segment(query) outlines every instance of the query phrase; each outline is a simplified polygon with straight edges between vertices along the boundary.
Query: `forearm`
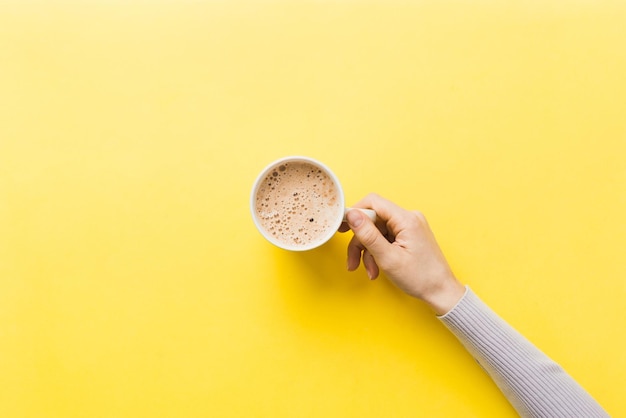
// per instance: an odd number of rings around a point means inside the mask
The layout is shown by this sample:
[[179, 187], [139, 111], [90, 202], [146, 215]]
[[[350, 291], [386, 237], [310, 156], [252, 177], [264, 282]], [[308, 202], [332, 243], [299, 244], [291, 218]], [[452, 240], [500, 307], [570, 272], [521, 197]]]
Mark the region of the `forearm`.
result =
[[477, 297], [468, 287], [466, 293], [453, 309], [439, 318], [475, 358], [491, 377], [521, 416], [526, 417], [571, 417], [575, 416], [596, 417], [604, 417], [609, 416], [594, 399], [556, 363], [549, 358], [503, 320]]

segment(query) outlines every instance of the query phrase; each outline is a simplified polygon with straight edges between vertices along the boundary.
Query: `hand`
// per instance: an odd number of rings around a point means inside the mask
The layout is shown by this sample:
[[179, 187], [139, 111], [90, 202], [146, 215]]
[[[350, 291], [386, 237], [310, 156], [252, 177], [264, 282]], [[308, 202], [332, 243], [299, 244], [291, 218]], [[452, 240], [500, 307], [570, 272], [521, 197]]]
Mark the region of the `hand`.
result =
[[379, 274], [379, 269], [383, 271], [395, 285], [408, 294], [424, 301], [439, 315], [446, 314], [465, 293], [465, 288], [454, 276], [424, 216], [419, 212], [408, 211], [377, 195], [370, 194], [352, 207], [374, 209], [377, 213], [378, 219], [375, 225], [366, 215], [357, 210], [352, 210], [347, 213], [347, 224], [341, 224], [340, 233], [350, 229], [355, 233], [348, 246], [348, 257], [347, 266], [349, 271], [355, 271], [362, 260], [369, 277], [374, 280]]

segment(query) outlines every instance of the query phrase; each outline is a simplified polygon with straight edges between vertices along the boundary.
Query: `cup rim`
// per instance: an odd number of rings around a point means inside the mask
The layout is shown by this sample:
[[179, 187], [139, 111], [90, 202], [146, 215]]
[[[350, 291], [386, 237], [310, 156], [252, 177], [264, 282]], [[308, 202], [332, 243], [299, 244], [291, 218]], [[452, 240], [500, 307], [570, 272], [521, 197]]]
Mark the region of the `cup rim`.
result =
[[[271, 162], [262, 169], [254, 181], [250, 197], [250, 209], [254, 224], [263, 237], [271, 243], [280, 248], [291, 251], [308, 251], [320, 247], [331, 239], [337, 231], [343, 219], [345, 204], [345, 198], [341, 184], [339, 180], [332, 170], [326, 165], [320, 161], [310, 157], [297, 155], [280, 158]], [[290, 246], [276, 239], [265, 231], [258, 218], [256, 212], [256, 197], [260, 184], [268, 173], [276, 167], [285, 162], [303, 162], [311, 164], [320, 168], [326, 172], [337, 187], [339, 198], [340, 211], [335, 222], [325, 235], [317, 241], [308, 244], [304, 246]]]

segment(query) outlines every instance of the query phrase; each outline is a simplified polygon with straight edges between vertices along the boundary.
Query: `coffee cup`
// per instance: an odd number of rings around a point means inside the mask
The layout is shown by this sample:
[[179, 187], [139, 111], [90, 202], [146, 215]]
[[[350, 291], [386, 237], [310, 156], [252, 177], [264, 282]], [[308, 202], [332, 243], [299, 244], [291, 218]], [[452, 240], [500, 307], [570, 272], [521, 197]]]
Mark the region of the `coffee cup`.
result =
[[[304, 251], [316, 248], [327, 242], [337, 231], [349, 209], [345, 207], [344, 192], [336, 175], [324, 164], [311, 158], [302, 156], [289, 156], [272, 162], [263, 169], [254, 182], [250, 200], [250, 209], [255, 226], [268, 241], [281, 248], [293, 251]], [[358, 209], [375, 222], [376, 216], [375, 211], [367, 209]]]

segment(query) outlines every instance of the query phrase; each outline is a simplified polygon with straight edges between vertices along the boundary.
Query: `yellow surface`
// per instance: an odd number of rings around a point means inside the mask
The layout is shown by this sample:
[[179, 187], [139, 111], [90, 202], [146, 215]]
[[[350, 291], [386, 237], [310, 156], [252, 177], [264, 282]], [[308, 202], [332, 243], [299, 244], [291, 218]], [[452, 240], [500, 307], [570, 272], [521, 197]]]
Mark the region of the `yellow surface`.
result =
[[257, 172], [274, 158], [300, 153], [325, 161], [341, 179], [350, 203], [372, 190], [426, 214], [457, 274], [500, 314], [568, 370], [613, 416], [625, 416], [626, 221], [626, 6], [624, 2], [558, 1], [358, 1], [260, 2], [210, 1], [108, 1], [38, 2], [13, 0], [0, 3], [0, 417], [462, 417], [515, 416], [513, 410], [472, 359], [424, 306], [404, 296], [385, 280], [370, 283], [363, 272], [344, 272], [347, 235], [339, 235], [322, 248], [306, 254], [287, 253], [270, 246], [254, 228], [248, 210], [248, 194]]

